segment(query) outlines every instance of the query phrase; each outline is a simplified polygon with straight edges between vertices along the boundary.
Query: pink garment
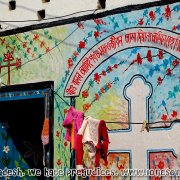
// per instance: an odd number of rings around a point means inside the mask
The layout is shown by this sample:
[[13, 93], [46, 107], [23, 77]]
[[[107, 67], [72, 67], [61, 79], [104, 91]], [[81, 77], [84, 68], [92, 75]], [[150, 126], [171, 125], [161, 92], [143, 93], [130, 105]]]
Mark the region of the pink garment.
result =
[[70, 107], [70, 108], [66, 117], [65, 120], [64, 120], [62, 125], [66, 128], [66, 132], [65, 139], [70, 142], [71, 140], [71, 130], [73, 119], [74, 121], [74, 127], [75, 125], [74, 129], [75, 133], [74, 131], [74, 149], [76, 149], [77, 145], [77, 135], [78, 131], [80, 128], [82, 124], [84, 117], [84, 113], [77, 110], [73, 107]]

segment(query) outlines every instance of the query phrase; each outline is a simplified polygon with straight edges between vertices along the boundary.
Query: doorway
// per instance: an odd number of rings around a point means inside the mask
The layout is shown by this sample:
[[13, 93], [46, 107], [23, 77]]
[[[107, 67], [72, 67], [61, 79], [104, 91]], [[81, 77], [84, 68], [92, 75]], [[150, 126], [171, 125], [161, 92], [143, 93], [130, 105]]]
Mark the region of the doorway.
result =
[[[54, 85], [52, 81], [47, 81], [49, 82], [44, 82], [27, 84], [7, 86], [0, 89], [0, 169], [4, 169], [6, 166], [8, 169], [12, 169], [20, 167], [27, 176], [24, 177], [27, 179], [45, 179], [43, 171], [44, 167], [53, 168], [53, 103], [53, 87]], [[45, 119], [49, 121], [49, 143], [43, 146], [41, 136], [44, 124]], [[34, 169], [41, 169], [42, 175], [38, 177], [29, 177], [27, 171], [29, 169]], [[19, 179], [18, 177], [15, 179]]]

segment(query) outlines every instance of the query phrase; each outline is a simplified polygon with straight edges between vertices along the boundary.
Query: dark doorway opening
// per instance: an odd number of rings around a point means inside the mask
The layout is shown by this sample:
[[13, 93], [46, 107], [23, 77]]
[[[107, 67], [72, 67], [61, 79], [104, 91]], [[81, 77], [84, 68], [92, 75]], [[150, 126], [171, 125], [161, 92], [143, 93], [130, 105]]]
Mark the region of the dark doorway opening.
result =
[[[49, 156], [46, 162], [50, 161], [49, 164], [43, 165], [43, 146], [41, 138], [41, 135], [44, 123], [46, 111], [46, 103], [44, 95], [46, 93], [43, 93], [42, 97], [37, 95], [37, 97], [25, 98], [12, 98], [8, 100], [0, 100], [0, 123], [7, 126], [6, 129], [7, 134], [11, 139], [16, 149], [21, 155], [31, 169], [35, 168], [37, 169], [41, 169], [42, 175], [35, 178], [44, 180], [45, 179], [43, 171], [44, 167], [47, 166], [50, 168], [53, 168], [53, 126], [53, 106], [52, 95], [50, 96], [49, 101], [49, 108], [48, 113], [51, 115], [49, 116], [50, 122], [50, 128], [49, 132], [50, 138], [50, 143], [45, 146], [45, 152], [48, 152]], [[31, 92], [28, 94], [32, 94], [40, 90], [41, 91], [45, 88], [47, 93], [47, 88], [48, 88], [46, 83], [34, 83], [36, 84], [22, 85], [4, 87], [7, 89], [1, 89], [0, 92], [3, 91], [3, 93], [8, 93], [8, 90], [12, 94], [13, 92], [17, 94], [17, 92]], [[52, 87], [52, 83], [50, 89], [48, 89], [48, 94]], [[0, 141], [1, 150], [3, 146]], [[4, 99], [4, 94], [0, 98], [3, 97]], [[15, 156], [11, 158], [16, 158]]]
[[28, 164], [30, 168], [36, 168], [43, 169], [42, 156], [43, 158], [43, 151], [41, 139], [41, 131], [43, 127], [44, 115], [44, 101], [43, 97], [38, 99], [20, 100], [11, 101], [11, 102], [7, 101], [1, 102], [0, 105], [0, 118], [2, 122], [0, 123], [5, 124], [7, 123], [8, 125], [7, 131], [17, 149], [24, 158]]

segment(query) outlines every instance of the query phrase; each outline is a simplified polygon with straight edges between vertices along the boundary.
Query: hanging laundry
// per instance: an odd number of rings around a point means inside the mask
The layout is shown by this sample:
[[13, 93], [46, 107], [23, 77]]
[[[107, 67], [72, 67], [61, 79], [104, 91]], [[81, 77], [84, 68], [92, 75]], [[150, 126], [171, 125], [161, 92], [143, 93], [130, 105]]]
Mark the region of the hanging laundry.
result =
[[149, 125], [147, 120], [145, 120], [142, 124], [141, 131], [139, 132], [143, 132], [146, 128], [147, 132], [149, 132]]
[[77, 138], [77, 142], [78, 146], [76, 152], [76, 169], [83, 169], [83, 143], [87, 148], [89, 157], [93, 160], [94, 160], [96, 168], [97, 167], [99, 167], [100, 157], [104, 159], [105, 165], [107, 165], [107, 160], [108, 146], [109, 142], [108, 133], [105, 121], [103, 120], [98, 120], [89, 116], [85, 118], [81, 127], [78, 132]]
[[50, 126], [49, 122], [50, 124], [49, 119], [49, 113], [48, 98], [48, 93], [46, 93], [45, 109], [45, 118], [42, 131], [41, 136], [41, 138], [43, 146], [43, 164], [45, 167], [45, 145], [49, 144], [49, 127], [50, 129], [49, 125]]
[[73, 107], [69, 107], [71, 108], [68, 111], [68, 113], [65, 119], [62, 124], [65, 129], [66, 127], [66, 132], [65, 139], [70, 142], [71, 142], [71, 147], [72, 149], [76, 149], [77, 145], [77, 135], [78, 131], [80, 128], [82, 124], [84, 117], [84, 113], [77, 110]]

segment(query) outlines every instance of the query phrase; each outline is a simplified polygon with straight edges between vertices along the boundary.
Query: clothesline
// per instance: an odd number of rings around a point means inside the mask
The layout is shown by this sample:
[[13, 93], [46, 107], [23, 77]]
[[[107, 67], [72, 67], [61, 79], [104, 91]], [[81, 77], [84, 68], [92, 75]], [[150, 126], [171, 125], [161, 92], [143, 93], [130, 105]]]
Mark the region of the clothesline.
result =
[[[113, 121], [106, 121], [106, 124], [126, 124], [131, 125], [129, 124], [143, 125], [144, 123], [145, 122], [140, 123], [134, 122], [127, 122], [117, 121], [119, 122], [115, 121], [117, 122]], [[171, 125], [175, 122], [180, 122], [180, 119], [176, 119], [172, 121], [161, 121], [151, 122], [147, 122], [145, 123], [149, 125], [156, 124], [165, 123], [169, 123]], [[65, 100], [55, 91], [51, 88], [49, 89], [52, 90], [54, 94], [56, 94], [66, 105], [70, 107], [71, 105]], [[4, 86], [5, 84], [1, 82]]]
[[[126, 124], [131, 125], [129, 124], [143, 125], [144, 123], [145, 122], [140, 123], [134, 122], [127, 122], [117, 121], [119, 122], [115, 121], [117, 122], [113, 121], [106, 121], [106, 124]], [[180, 119], [177, 119], [173, 121], [163, 121], [149, 122], [145, 123], [149, 125], [155, 124], [168, 123], [171, 125], [175, 122], [180, 122]], [[56, 91], [52, 90], [54, 93], [55, 94], [67, 105], [70, 107], [71, 105], [62, 98]]]
[[[173, 124], [175, 122], [180, 122], [180, 119], [177, 119], [173, 121], [160, 121], [152, 122], [148, 122], [145, 124], [153, 124], [164, 123], [168, 123]], [[144, 124], [144, 123], [130, 122], [120, 122], [122, 121], [115, 122], [111, 121], [107, 121], [106, 124], [110, 123], [123, 124], [135, 124], [140, 125]]]

